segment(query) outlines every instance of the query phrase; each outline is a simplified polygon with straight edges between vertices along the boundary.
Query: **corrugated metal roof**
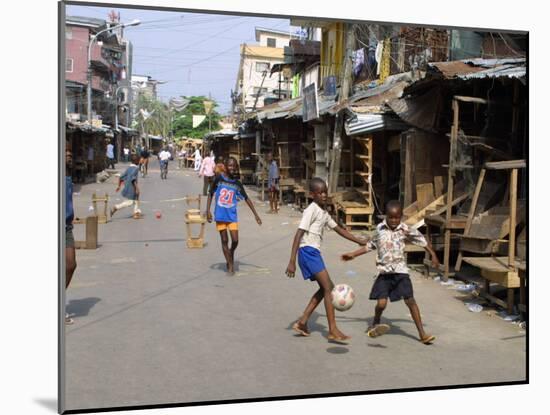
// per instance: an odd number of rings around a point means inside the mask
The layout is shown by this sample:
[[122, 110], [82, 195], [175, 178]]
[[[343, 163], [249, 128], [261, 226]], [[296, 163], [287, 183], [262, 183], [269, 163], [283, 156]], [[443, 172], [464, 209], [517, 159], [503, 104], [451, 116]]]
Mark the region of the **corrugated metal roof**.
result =
[[526, 58], [520, 58], [488, 59], [477, 58], [475, 59], [467, 59], [459, 61], [428, 63], [429, 67], [439, 72], [447, 79], [461, 79], [465, 80], [477, 78], [498, 78], [503, 77], [520, 78], [526, 76]]
[[409, 127], [398, 118], [385, 114], [355, 114], [354, 118], [347, 121], [345, 124], [346, 135], [350, 136], [367, 133], [370, 133], [383, 130], [403, 130]]

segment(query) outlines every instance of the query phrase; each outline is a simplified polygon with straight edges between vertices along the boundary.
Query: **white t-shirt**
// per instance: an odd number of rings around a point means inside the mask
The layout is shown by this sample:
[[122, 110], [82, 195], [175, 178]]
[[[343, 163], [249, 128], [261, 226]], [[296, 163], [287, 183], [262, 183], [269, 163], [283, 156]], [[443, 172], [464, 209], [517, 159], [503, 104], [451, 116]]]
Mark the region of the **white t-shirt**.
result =
[[124, 148], [123, 151], [125, 155], [129, 155], [130, 151], [128, 148]]
[[114, 145], [112, 144], [108, 144], [107, 147], [106, 153], [107, 157], [113, 159], [114, 157]]
[[168, 151], [164, 151], [164, 150], [160, 152], [159, 156], [160, 160], [164, 161], [169, 160], [170, 156], [170, 153]]
[[322, 209], [313, 201], [304, 211], [301, 221], [298, 228], [304, 230], [305, 232], [300, 242], [300, 247], [309, 246], [320, 250], [324, 228], [333, 229], [339, 225], [331, 218], [328, 212]]

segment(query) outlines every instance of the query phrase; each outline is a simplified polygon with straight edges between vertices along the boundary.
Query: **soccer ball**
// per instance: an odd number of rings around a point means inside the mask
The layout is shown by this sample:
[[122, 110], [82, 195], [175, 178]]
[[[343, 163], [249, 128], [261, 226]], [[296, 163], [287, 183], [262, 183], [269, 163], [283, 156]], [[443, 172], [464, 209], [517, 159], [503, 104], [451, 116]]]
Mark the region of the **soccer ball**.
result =
[[337, 284], [333, 289], [331, 293], [331, 298], [334, 308], [340, 311], [344, 311], [348, 310], [353, 306], [355, 299], [355, 295], [352, 288], [346, 284]]

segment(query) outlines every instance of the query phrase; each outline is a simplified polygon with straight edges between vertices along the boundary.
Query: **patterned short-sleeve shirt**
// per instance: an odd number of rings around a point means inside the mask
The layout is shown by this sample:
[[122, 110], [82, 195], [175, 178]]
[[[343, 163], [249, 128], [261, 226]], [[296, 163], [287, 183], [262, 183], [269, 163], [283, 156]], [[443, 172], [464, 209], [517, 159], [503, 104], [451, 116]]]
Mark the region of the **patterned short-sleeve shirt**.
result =
[[414, 229], [403, 223], [401, 223], [392, 231], [385, 221], [378, 225], [372, 238], [367, 245], [368, 251], [376, 249], [377, 253], [376, 263], [378, 271], [382, 274], [391, 273], [409, 273], [405, 258], [405, 244], [408, 242], [418, 246], [427, 247], [427, 242], [423, 235], [416, 229]]

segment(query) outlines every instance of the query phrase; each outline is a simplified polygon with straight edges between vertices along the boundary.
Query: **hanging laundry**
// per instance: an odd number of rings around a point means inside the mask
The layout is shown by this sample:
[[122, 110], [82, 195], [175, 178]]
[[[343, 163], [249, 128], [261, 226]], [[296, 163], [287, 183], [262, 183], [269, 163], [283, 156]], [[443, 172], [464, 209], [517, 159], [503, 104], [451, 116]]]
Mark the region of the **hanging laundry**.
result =
[[377, 75], [380, 75], [380, 64], [382, 59], [383, 45], [383, 41], [379, 41], [376, 47], [375, 54], [375, 58], [377, 65]]
[[362, 48], [353, 52], [353, 72], [355, 77], [357, 77], [363, 68], [365, 61], [365, 56], [364, 49]]

